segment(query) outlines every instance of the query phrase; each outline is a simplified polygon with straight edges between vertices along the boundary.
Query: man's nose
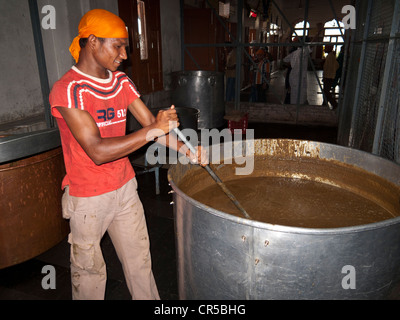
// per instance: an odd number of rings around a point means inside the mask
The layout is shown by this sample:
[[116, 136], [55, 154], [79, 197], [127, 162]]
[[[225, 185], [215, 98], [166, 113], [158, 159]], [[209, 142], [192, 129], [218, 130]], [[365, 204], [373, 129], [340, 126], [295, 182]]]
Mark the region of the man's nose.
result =
[[127, 55], [126, 48], [124, 47], [122, 47], [120, 53], [120, 57], [125, 60], [127, 59]]

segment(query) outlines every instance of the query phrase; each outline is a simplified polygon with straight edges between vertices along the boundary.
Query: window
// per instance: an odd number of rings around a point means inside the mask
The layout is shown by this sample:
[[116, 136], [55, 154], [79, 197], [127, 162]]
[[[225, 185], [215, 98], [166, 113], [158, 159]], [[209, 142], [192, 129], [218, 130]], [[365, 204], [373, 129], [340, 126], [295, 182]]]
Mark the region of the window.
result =
[[270, 22], [270, 26], [269, 35], [278, 35], [278, 30], [279, 28], [277, 24], [271, 23]]
[[138, 19], [138, 31], [139, 37], [140, 55], [140, 59], [143, 60], [147, 60], [148, 58], [148, 45], [146, 27], [146, 16], [145, 3], [142, 1], [138, 1], [137, 3]]
[[[339, 27], [337, 23], [337, 22], [334, 18], [333, 20], [325, 23], [324, 28], [324, 37], [323, 42], [329, 42], [333, 44], [334, 45], [334, 49], [333, 49], [338, 55], [340, 51], [342, 46], [343, 45], [336, 45], [336, 43], [340, 42], [344, 42], [344, 40], [342, 36], [342, 32], [344, 35], [344, 25], [340, 20], [339, 23]], [[325, 56], [327, 55], [325, 52]]]
[[[301, 37], [303, 36], [304, 28], [304, 21], [300, 22], [295, 25], [295, 32], [293, 32], [292, 37], [292, 41], [296, 36]], [[310, 25], [308, 21], [306, 24], [306, 34], [304, 35], [308, 36], [309, 35], [309, 31]]]

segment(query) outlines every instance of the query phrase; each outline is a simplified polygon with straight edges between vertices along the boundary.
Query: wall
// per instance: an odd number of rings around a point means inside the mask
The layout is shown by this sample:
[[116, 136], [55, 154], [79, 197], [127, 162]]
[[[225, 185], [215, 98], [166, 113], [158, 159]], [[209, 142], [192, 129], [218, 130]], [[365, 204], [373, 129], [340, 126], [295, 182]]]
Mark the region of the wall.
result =
[[42, 34], [50, 87], [75, 63], [69, 51], [69, 47], [73, 39], [78, 33], [78, 27], [81, 17], [88, 11], [95, 8], [100, 8], [108, 10], [118, 15], [118, 7], [116, 1], [104, 0], [83, 0], [77, 1], [55, 0], [38, 0], [39, 13], [43, 6], [48, 5], [54, 6], [56, 13], [56, 29], [42, 29]]
[[160, 1], [161, 23], [162, 52], [162, 57], [164, 88], [169, 91], [170, 85], [170, 73], [176, 71], [180, 71], [181, 67], [181, 46], [180, 23], [180, 0], [170, 0], [168, 1]]
[[1, 26], [0, 33], [0, 51], [1, 55], [0, 68], [2, 71], [2, 75], [0, 79], [0, 94], [1, 98], [0, 111], [0, 123], [5, 122], [12, 121], [25, 116], [36, 114], [42, 112], [42, 100], [39, 75], [37, 64], [29, 10], [28, 1], [14, 1], [0, 0], [0, 22]]
[[[29, 10], [28, 0], [20, 0], [16, 1], [0, 0], [0, 21], [2, 27], [0, 31], [0, 50], [2, 58], [0, 63], [1, 69], [6, 76], [2, 76], [0, 80], [0, 94], [2, 101], [0, 108], [0, 126], [9, 121], [23, 120], [31, 116], [44, 114], [43, 100], [42, 96]], [[73, 39], [77, 34], [79, 22], [84, 13], [95, 8], [102, 8], [118, 14], [118, 4], [116, 0], [38, 0], [38, 6], [40, 19], [44, 18], [47, 13], [40, 13], [44, 5], [52, 5], [56, 12], [56, 29], [41, 29], [50, 88], [75, 62], [69, 52], [69, 47]], [[169, 82], [169, 73], [180, 70], [180, 0], [170, 0], [161, 2], [162, 51], [164, 82], [164, 87], [168, 90]], [[142, 97], [150, 106], [169, 105], [169, 91], [163, 91]]]

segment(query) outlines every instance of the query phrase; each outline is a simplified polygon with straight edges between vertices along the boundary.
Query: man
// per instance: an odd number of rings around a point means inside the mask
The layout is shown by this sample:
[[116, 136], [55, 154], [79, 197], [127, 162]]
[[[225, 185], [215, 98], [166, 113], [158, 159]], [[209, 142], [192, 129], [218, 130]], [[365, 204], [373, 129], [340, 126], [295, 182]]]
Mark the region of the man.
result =
[[[307, 76], [308, 64], [310, 56], [312, 50], [309, 45], [304, 45], [303, 48], [300, 45], [300, 40], [297, 36], [293, 39], [293, 43], [298, 44], [297, 49], [288, 54], [282, 61], [290, 65], [291, 69], [289, 76], [290, 94], [290, 104], [295, 104], [299, 103], [301, 105], [308, 103], [307, 98]], [[319, 35], [323, 29], [323, 23], [317, 23], [317, 33], [311, 40], [306, 36], [306, 42], [313, 42], [320, 37]]]
[[[298, 96], [299, 96], [298, 104], [302, 105], [307, 103], [307, 79], [308, 57], [311, 52], [311, 48], [308, 46], [304, 46], [303, 48], [299, 47], [284, 58], [283, 62], [290, 64], [291, 70], [289, 77], [290, 91], [290, 104], [297, 104]], [[299, 38], [297, 37], [292, 41], [295, 43], [299, 43]], [[301, 78], [299, 83], [300, 74], [301, 72]]]
[[[128, 34], [124, 22], [117, 16], [105, 10], [96, 9], [90, 11], [83, 16], [79, 25], [79, 34], [73, 41], [69, 49], [77, 63], [53, 86], [50, 96], [52, 115], [56, 117], [61, 137], [66, 173], [62, 186], [65, 190], [62, 201], [64, 218], [70, 219], [70, 233], [67, 241], [71, 244], [71, 274], [73, 299], [104, 299], [106, 280], [106, 268], [101, 252], [100, 241], [105, 232], [108, 232], [122, 265], [129, 290], [133, 299], [160, 299], [152, 272], [149, 241], [143, 208], [137, 193], [137, 184], [134, 171], [127, 157], [131, 153], [151, 141], [164, 138], [166, 144], [177, 143], [178, 150], [189, 156], [190, 152], [181, 142], [173, 141], [168, 133], [179, 124], [175, 108], [159, 112], [156, 119], [141, 100], [135, 85], [126, 75], [116, 70], [127, 57], [125, 48], [128, 44]], [[144, 128], [129, 135], [125, 135], [127, 108]], [[198, 152], [191, 160], [204, 160], [204, 153]]]
[[332, 91], [334, 94], [337, 85], [338, 85], [341, 79], [342, 72], [343, 68], [344, 56], [344, 47], [342, 46], [339, 54], [337, 58], [336, 59], [338, 63], [339, 66], [336, 72], [335, 78], [332, 87]]
[[270, 62], [265, 56], [265, 51], [260, 48], [256, 53], [256, 61], [257, 67], [252, 66], [252, 70], [254, 78], [254, 82], [256, 91], [256, 102], [266, 102], [266, 90], [268, 90], [270, 78]]
[[336, 76], [336, 72], [339, 67], [339, 63], [336, 59], [336, 55], [332, 45], [325, 45], [325, 52], [328, 53], [323, 66], [323, 84], [324, 96], [326, 99], [323, 104], [331, 103], [332, 109], [336, 109], [338, 104], [331, 91], [334, 83], [334, 80]]

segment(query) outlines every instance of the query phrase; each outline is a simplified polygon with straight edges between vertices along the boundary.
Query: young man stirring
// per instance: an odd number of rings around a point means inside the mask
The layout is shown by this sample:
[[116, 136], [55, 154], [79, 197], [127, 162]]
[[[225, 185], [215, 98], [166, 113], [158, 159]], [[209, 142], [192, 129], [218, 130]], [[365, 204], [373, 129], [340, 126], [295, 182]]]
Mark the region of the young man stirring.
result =
[[[124, 22], [117, 16], [105, 10], [95, 9], [85, 14], [79, 23], [79, 34], [73, 41], [69, 49], [77, 63], [59, 80], [54, 84], [50, 96], [52, 114], [56, 118], [60, 132], [66, 170], [66, 174], [61, 187], [65, 189], [62, 201], [64, 217], [70, 220], [70, 233], [67, 241], [71, 244], [71, 275], [73, 299], [104, 299], [106, 280], [106, 266], [101, 252], [100, 241], [107, 230], [123, 267], [125, 278], [133, 299], [160, 299], [152, 271], [148, 233], [142, 204], [137, 193], [137, 184], [134, 171], [127, 156], [149, 142], [163, 136], [165, 143], [177, 146], [179, 150], [199, 163], [207, 162], [204, 152], [199, 149], [195, 157], [181, 142], [173, 141], [169, 132], [180, 124], [174, 106], [165, 111], [160, 111], [155, 118], [142, 101], [134, 84], [125, 74], [116, 70], [123, 60], [127, 59], [128, 34]], [[126, 115], [128, 109], [144, 128], [126, 136]]]

